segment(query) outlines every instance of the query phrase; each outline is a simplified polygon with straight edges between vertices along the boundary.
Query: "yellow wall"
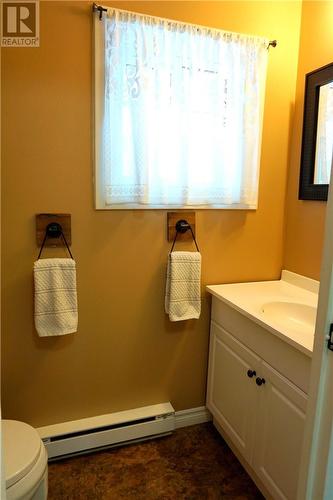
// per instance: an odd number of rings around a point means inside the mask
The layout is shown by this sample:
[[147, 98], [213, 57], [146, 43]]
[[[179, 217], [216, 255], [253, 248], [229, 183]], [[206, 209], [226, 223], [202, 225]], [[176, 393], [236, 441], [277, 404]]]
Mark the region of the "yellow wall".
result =
[[[37, 426], [170, 400], [177, 410], [204, 404], [209, 324], [209, 302], [204, 291], [203, 310], [200, 320], [170, 324], [163, 310], [166, 259], [170, 245], [166, 240], [166, 211], [94, 211], [93, 204], [91, 135], [91, 2], [41, 2], [41, 46], [37, 49], [13, 48], [3, 50], [2, 64], [3, 176], [3, 259], [2, 404], [4, 417], [21, 419]], [[299, 2], [186, 2], [118, 2], [119, 7], [240, 32], [256, 34], [279, 39], [278, 48], [270, 50], [263, 135], [259, 206], [258, 211], [197, 211], [197, 235], [203, 259], [202, 284], [278, 278], [282, 263], [283, 241], [283, 223], [290, 125], [295, 89], [301, 7]], [[72, 216], [73, 251], [78, 269], [79, 329], [77, 334], [56, 338], [37, 338], [33, 324], [32, 266], [36, 256], [34, 217], [38, 212], [70, 212]], [[59, 250], [44, 255], [65, 255]]]
[[290, 163], [288, 183], [288, 192], [286, 202], [286, 239], [285, 243], [284, 268], [319, 280], [324, 231], [324, 226], [326, 206], [326, 202], [310, 201], [304, 201], [298, 200], [298, 189], [300, 164], [303, 118], [305, 79], [305, 74], [332, 62], [333, 58], [332, 32], [333, 26], [333, 1], [306, 1], [303, 3], [302, 14], [301, 33], [295, 109], [290, 155]]

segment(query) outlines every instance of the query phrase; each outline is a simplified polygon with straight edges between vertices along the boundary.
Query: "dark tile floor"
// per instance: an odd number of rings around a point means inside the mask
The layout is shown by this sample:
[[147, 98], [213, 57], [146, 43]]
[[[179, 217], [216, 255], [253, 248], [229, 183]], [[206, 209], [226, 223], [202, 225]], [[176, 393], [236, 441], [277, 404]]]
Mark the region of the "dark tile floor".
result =
[[247, 500], [264, 499], [257, 488], [211, 423], [207, 423], [177, 430], [173, 435], [139, 444], [112, 449], [49, 464], [49, 500], [110, 500], [125, 499], [148, 500], [181, 500], [204, 499]]

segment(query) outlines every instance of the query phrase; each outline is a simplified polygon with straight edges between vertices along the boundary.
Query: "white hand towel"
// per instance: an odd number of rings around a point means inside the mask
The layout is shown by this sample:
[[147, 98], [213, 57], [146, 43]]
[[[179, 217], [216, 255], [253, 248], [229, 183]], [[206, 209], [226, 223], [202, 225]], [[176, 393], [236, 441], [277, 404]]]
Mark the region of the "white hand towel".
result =
[[198, 252], [191, 252], [179, 251], [169, 253], [168, 263], [165, 302], [165, 310], [171, 321], [178, 321], [190, 319], [197, 319], [200, 317], [201, 307], [200, 287], [201, 265], [201, 254]]
[[35, 324], [39, 337], [62, 335], [72, 333], [77, 331], [78, 319], [77, 303], [76, 280], [76, 265], [74, 259], [64, 258], [54, 258], [50, 259], [43, 259], [37, 260], [34, 264], [35, 306]]

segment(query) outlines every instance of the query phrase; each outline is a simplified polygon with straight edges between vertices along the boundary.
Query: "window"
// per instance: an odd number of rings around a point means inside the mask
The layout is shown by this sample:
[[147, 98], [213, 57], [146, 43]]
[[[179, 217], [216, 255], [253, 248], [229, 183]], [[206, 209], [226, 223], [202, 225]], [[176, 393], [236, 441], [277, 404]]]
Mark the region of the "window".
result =
[[237, 34], [109, 8], [101, 20], [95, 15], [95, 160], [96, 208], [256, 208], [257, 204], [262, 119], [268, 41], [264, 38]]

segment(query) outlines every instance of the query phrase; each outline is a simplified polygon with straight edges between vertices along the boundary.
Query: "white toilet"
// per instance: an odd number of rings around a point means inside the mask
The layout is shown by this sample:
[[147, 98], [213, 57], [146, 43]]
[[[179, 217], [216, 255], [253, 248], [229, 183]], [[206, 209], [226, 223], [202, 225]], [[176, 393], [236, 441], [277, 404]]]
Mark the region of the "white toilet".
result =
[[6, 494], [7, 500], [47, 500], [48, 482], [47, 455], [45, 447], [39, 435], [35, 429], [26, 423], [12, 420], [2, 420], [2, 429], [4, 456], [4, 460], [6, 483]]

